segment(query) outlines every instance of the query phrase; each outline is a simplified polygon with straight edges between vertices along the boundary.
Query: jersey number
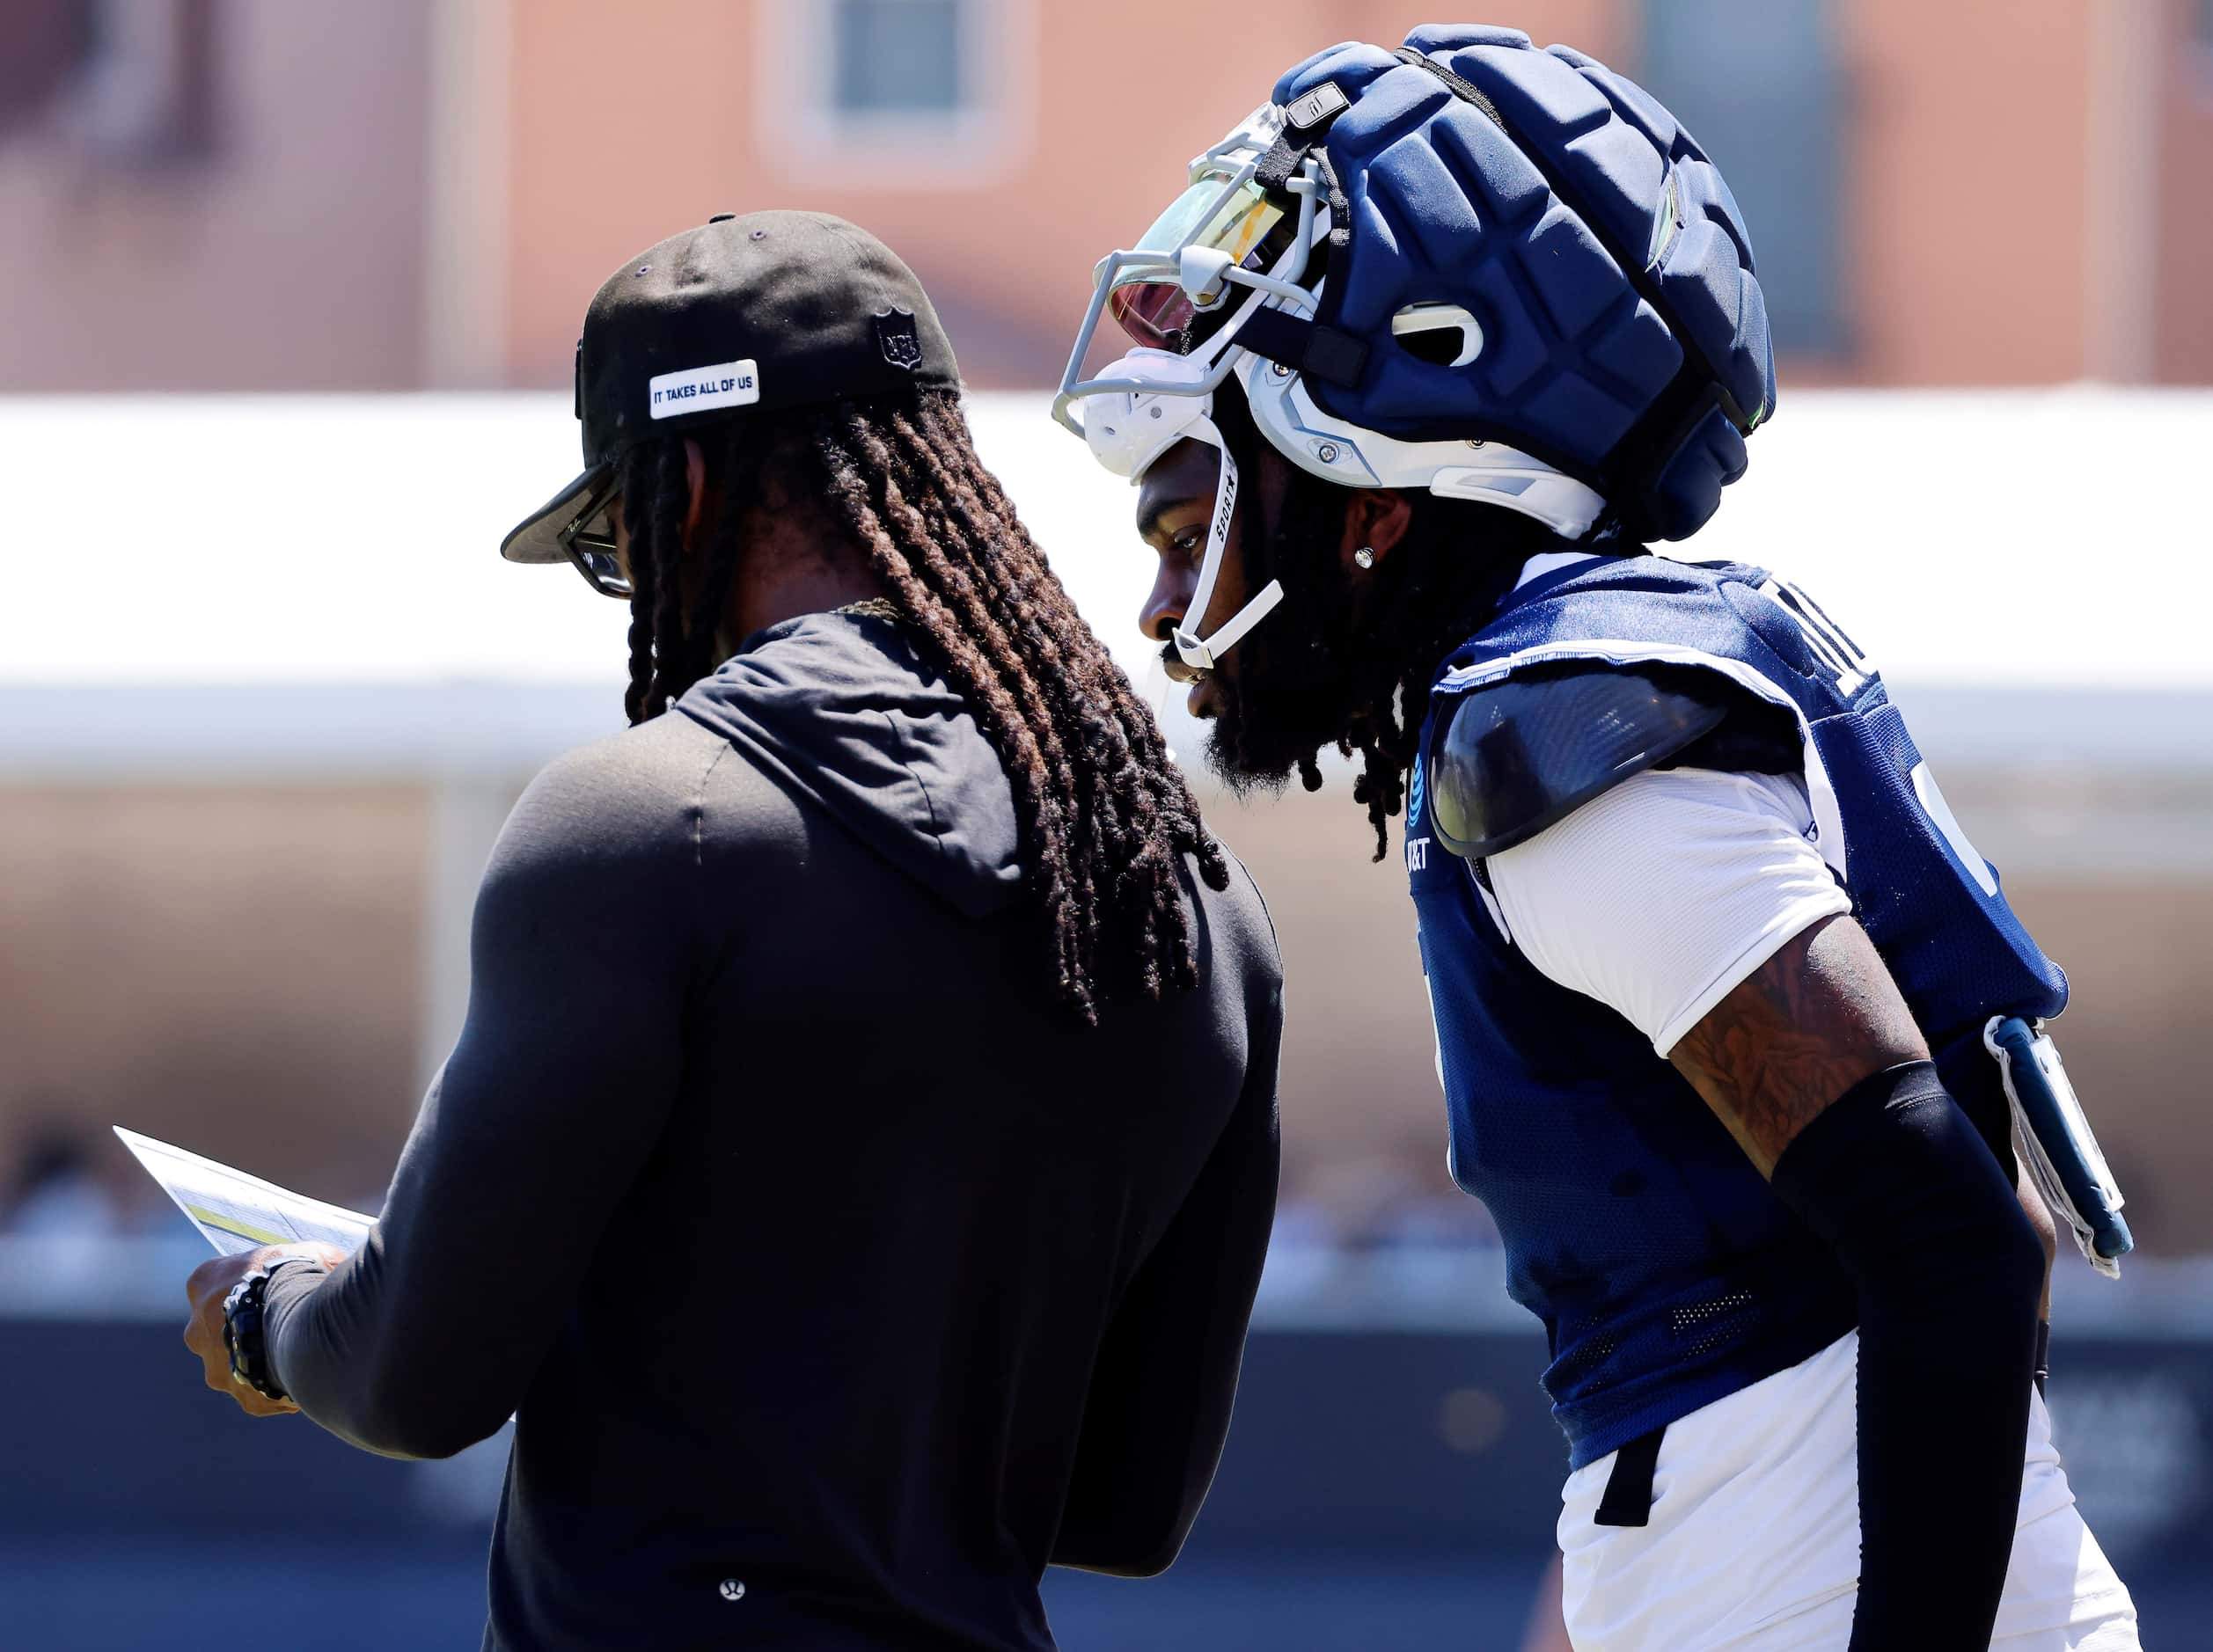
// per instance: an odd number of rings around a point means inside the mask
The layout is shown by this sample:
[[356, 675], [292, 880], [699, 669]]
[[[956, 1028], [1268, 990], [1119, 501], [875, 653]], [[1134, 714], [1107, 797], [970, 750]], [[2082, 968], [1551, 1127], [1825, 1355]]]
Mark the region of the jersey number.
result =
[[[1770, 577], [1760, 588], [1793, 619], [1805, 637], [1813, 657], [1834, 675], [1839, 695], [1850, 698], [1876, 671], [1863, 651], [1810, 597], [1792, 583]], [[1925, 759], [1916, 763], [1909, 779], [1922, 809], [1957, 857], [1962, 868], [1987, 896], [1995, 896], [1998, 887], [1989, 863], [1975, 848], [1949, 807]]]

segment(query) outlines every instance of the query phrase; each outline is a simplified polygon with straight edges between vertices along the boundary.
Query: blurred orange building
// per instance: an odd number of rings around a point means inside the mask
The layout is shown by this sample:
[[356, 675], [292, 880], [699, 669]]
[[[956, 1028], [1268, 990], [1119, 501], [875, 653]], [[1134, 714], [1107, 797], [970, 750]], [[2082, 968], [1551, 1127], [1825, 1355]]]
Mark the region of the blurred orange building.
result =
[[[565, 382], [583, 303], [619, 259], [712, 211], [804, 204], [861, 220], [905, 253], [933, 289], [975, 384], [1035, 385], [1056, 376], [1096, 257], [1132, 239], [1179, 186], [1185, 159], [1265, 96], [1275, 75], [1307, 52], [1346, 37], [1391, 42], [1434, 8], [1371, 0], [393, 0], [335, 11], [260, 0], [11, 0], [0, 33], [1, 391], [551, 386]], [[1789, 384], [2213, 383], [2213, 0], [1524, 0], [1496, 18], [1588, 49], [1652, 85], [1718, 156], [1750, 216]]]

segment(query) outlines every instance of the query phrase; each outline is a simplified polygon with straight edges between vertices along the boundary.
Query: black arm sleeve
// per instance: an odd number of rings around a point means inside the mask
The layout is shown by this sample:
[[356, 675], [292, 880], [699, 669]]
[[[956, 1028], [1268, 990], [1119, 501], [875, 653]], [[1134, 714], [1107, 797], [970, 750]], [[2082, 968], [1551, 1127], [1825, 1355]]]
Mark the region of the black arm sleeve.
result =
[[463, 1034], [423, 1107], [397, 1170], [381, 1219], [363, 1249], [326, 1276], [320, 1268], [287, 1268], [268, 1290], [267, 1335], [275, 1376], [309, 1417], [356, 1446], [395, 1457], [445, 1457], [495, 1432], [517, 1407], [572, 1305], [608, 1219], [663, 1128], [679, 1080], [682, 1014], [698, 903], [692, 847], [650, 777], [626, 772], [626, 756], [603, 744], [560, 761], [527, 791], [504, 830], [480, 888], [473, 929], [471, 1000]]
[[1262, 1023], [1253, 1027], [1249, 1070], [1239, 1104], [1182, 1207], [1133, 1278], [1103, 1338], [1086, 1404], [1075, 1471], [1051, 1559], [1054, 1564], [1123, 1575], [1150, 1577], [1166, 1569], [1178, 1553], [1211, 1485], [1227, 1436], [1247, 1329], [1272, 1225], [1279, 1163], [1277, 1084], [1282, 1000], [1279, 987], [1271, 991]]
[[1931, 1652], [1979, 1652], [1989, 1644], [2010, 1558], [2019, 1502], [2043, 1261], [2041, 1245], [1994, 1158], [1926, 1060], [1896, 1066], [1858, 1084], [1804, 1128], [1776, 1163], [1775, 1192], [1831, 1246], [1855, 1284], [1861, 1317], [1858, 1398], [1862, 1564], [1851, 1652], [1885, 1652], [1909, 1646]]

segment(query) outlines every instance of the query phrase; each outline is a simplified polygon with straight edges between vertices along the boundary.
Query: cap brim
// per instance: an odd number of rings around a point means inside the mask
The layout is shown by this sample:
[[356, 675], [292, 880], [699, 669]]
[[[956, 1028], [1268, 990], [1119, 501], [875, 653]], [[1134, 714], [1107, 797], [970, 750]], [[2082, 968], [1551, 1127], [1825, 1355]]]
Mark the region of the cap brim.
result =
[[523, 563], [554, 563], [567, 559], [557, 536], [589, 494], [605, 477], [612, 466], [606, 464], [589, 468], [509, 531], [501, 543], [501, 554], [508, 560]]

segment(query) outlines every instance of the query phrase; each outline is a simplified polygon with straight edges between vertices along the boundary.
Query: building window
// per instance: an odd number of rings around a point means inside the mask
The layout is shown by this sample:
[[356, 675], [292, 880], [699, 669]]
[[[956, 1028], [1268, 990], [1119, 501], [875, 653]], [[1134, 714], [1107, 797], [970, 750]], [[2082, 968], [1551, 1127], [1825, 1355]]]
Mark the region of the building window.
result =
[[209, 153], [213, 141], [213, 0], [16, 0], [0, 40], [0, 135], [16, 128], [60, 137], [102, 164], [129, 167], [198, 159]]
[[1015, 162], [1028, 121], [1034, 80], [1035, 0], [766, 0], [762, 6], [761, 132], [767, 149], [796, 175], [816, 180], [826, 169], [841, 180], [861, 174], [956, 187], [988, 185]]
[[1842, 82], [1829, 0], [1641, 0], [1644, 59], [1638, 77], [1677, 115], [1725, 176], [1745, 216], [1777, 349], [1832, 355], [1848, 354], [1847, 234], [1842, 221]]
[[0, 135], [40, 121], [81, 60], [84, 49], [82, 9], [77, 0], [18, 0], [9, 13], [0, 46]]
[[2180, 23], [2185, 45], [2180, 55], [2182, 65], [2182, 78], [2189, 94], [2194, 97], [2200, 113], [2213, 106], [2213, 0], [2189, 0]]
[[974, 25], [961, 0], [832, 0], [832, 41], [834, 107], [840, 115], [857, 120], [956, 114], [972, 89], [964, 86], [963, 26]]

